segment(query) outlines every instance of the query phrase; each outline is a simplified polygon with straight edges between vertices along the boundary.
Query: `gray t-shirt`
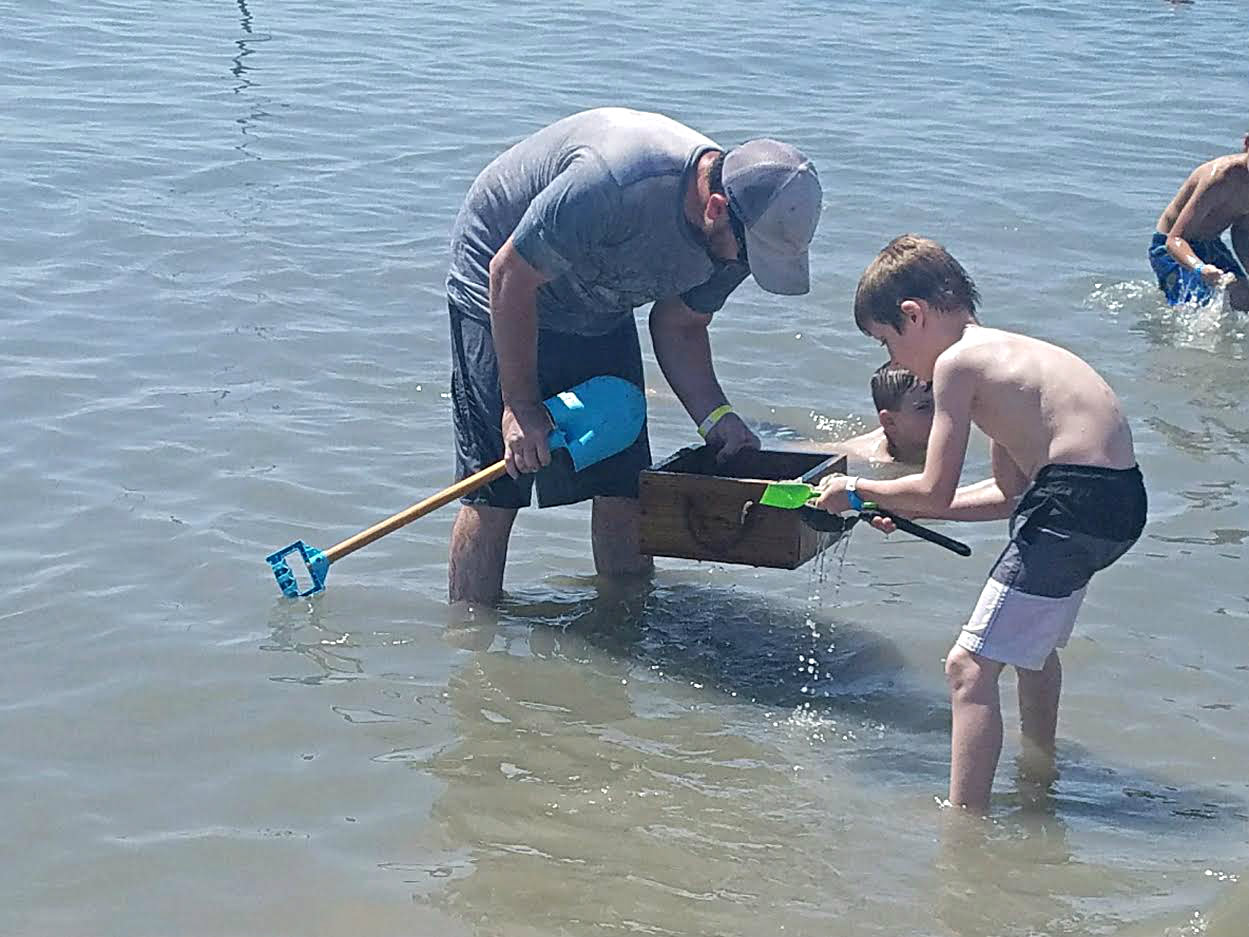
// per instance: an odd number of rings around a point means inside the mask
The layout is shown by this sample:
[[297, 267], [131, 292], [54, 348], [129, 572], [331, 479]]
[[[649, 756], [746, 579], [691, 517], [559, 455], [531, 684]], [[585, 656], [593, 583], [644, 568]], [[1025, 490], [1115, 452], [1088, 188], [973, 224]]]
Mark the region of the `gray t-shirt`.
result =
[[470, 316], [489, 324], [489, 263], [510, 235], [522, 258], [552, 278], [538, 290], [539, 328], [586, 335], [604, 334], [621, 325], [637, 306], [678, 295], [697, 312], [714, 313], [749, 272], [745, 263], [715, 261], [684, 215], [684, 191], [702, 153], [719, 147], [712, 140], [663, 115], [618, 108], [601, 108], [572, 115], [539, 131], [512, 147], [489, 164], [473, 183], [453, 228], [447, 295]]

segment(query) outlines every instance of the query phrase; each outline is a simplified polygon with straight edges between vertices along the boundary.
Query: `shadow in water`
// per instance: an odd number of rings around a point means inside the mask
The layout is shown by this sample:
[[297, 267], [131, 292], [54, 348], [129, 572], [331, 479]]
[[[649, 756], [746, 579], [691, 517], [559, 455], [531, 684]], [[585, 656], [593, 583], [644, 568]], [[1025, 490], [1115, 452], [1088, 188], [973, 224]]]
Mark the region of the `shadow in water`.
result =
[[[550, 579], [541, 593], [514, 595], [498, 610], [463, 611], [396, 601], [389, 616], [375, 603], [363, 628], [357, 602], [275, 602], [267, 648], [311, 664], [314, 677], [276, 676], [328, 694], [353, 731], [371, 732], [384, 747], [371, 760], [414, 771], [414, 795], [426, 795], [425, 776], [439, 780], [430, 832], [378, 863], [435, 906], [486, 921], [483, 933], [585, 933], [607, 924], [655, 933], [837, 933], [843, 915], [868, 923], [896, 898], [922, 903], [925, 927], [936, 919], [944, 932], [961, 935], [1112, 932], [1117, 910], [1141, 891], [1138, 871], [1099, 861], [1104, 853], [1153, 857], [1155, 837], [1222, 851], [1209, 840], [1243, 829], [1244, 803], [1225, 792], [1181, 787], [1110, 765], [1078, 745], [1062, 744], [1058, 782], [1034, 780], [1004, 760], [991, 823], [925, 808], [924, 797], [945, 787], [948, 764], [948, 706], [940, 690], [912, 678], [899, 647], [884, 637], [806, 606], [745, 589], [659, 579], [620, 589], [592, 580]], [[446, 628], [445, 639], [460, 649], [445, 685], [414, 681], [392, 672], [401, 648], [388, 642], [415, 619]], [[774, 734], [774, 713], [787, 709], [879, 724], [883, 731], [824, 743], [799, 719]], [[901, 882], [863, 903], [862, 895], [881, 884], [878, 869], [855, 867], [865, 858], [902, 872]], [[863, 842], [879, 830], [873, 810], [898, 810], [885, 825], [884, 844]], [[1109, 912], [1085, 900], [1092, 894], [1111, 899]], [[941, 828], [937, 852], [929, 855], [932, 826]], [[894, 848], [914, 851], [902, 859], [884, 854]], [[355, 684], [346, 710], [341, 690]]]
[[[830, 751], [838, 765], [879, 785], [936, 792], [945, 789], [948, 769], [949, 701], [930, 676], [911, 673], [899, 648], [884, 636], [816, 609], [740, 588], [674, 581], [642, 581], [625, 586], [584, 579], [551, 579], [540, 595], [514, 594], [497, 610], [462, 611], [438, 606], [449, 642], [473, 653], [465, 667], [480, 672], [496, 709], [542, 696], [546, 705], [568, 709], [546, 729], [557, 734], [560, 726], [642, 718], [621, 683], [639, 678], [697, 687], [708, 708], [745, 706], [808, 717], [817, 735], [821, 721], [870, 728], [870, 735]], [[1243, 788], [1180, 786], [1128, 766], [1111, 764], [1075, 741], [1060, 740], [1057, 781], [1033, 781], [1007, 763], [1000, 765], [994, 818], [1048, 811], [1103, 828], [1173, 832], [1193, 824], [1242, 824], [1249, 818]], [[342, 631], [342, 616], [331, 612], [325, 622], [320, 601], [292, 605], [276, 602], [266, 650], [300, 655], [313, 665], [311, 674], [274, 676], [277, 681], [315, 685], [400, 678], [385, 665], [376, 673], [367, 661], [393, 658], [399, 650], [385, 651], [413, 614], [410, 605], [394, 609], [386, 635], [365, 630]], [[668, 702], [682, 697], [675, 690], [657, 694]], [[404, 718], [418, 721], [428, 714], [404, 711]]]
[[[604, 654], [619, 662], [643, 666], [661, 677], [716, 690], [738, 703], [861, 720], [887, 729], [880, 739], [838, 753], [880, 783], [901, 778], [940, 790], [946, 783], [950, 711], [946, 696], [924, 687], [908, 673], [903, 655], [892, 641], [861, 626], [748, 590], [695, 583], [647, 581], [625, 586], [594, 580], [549, 580], [540, 599], [514, 593], [497, 611], [458, 617], [449, 628], [448, 637], [459, 646], [488, 650], [500, 634], [525, 641], [531, 656], [584, 662]], [[1238, 792], [1221, 788], [1182, 787], [1124, 766], [1110, 765], [1078, 742], [1059, 740], [1058, 778], [1031, 779], [1024, 767], [1016, 764], [1011, 789], [995, 794], [995, 818], [1061, 815], [1112, 828], [1123, 826], [1162, 832], [1202, 821], [1249, 821], [1249, 807]], [[1012, 769], [1004, 759], [998, 778]]]
[[650, 582], [630, 588], [609, 584], [534, 601], [515, 596], [499, 610], [499, 626], [533, 628], [533, 640], [559, 655], [587, 644], [657, 672], [714, 689], [745, 702], [785, 709], [807, 708], [843, 710], [911, 732], [941, 732], [949, 723], [948, 703], [907, 684], [903, 656], [891, 640], [854, 624], [832, 619], [821, 609], [807, 610], [748, 590], [699, 584]]

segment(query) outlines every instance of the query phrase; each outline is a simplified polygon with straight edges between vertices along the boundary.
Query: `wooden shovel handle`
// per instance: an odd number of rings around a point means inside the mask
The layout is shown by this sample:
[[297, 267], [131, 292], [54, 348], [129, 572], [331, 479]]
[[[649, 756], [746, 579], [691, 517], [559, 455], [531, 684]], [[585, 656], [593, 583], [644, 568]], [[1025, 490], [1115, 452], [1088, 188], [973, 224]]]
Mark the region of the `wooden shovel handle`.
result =
[[330, 564], [448, 503], [492, 482], [506, 473], [506, 462], [502, 460], [450, 486], [410, 507], [327, 549], [324, 553]]

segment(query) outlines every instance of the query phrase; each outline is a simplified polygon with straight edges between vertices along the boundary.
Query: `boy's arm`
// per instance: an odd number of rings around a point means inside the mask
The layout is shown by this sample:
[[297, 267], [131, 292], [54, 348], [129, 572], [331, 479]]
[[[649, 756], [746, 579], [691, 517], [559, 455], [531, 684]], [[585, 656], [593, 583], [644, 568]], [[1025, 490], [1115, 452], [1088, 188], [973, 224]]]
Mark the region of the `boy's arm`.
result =
[[849, 457], [881, 463], [893, 463], [893, 459], [888, 453], [884, 440], [883, 431], [877, 429], [842, 441], [816, 444], [815, 449], [839, 453]]
[[[1203, 173], [1170, 230], [1166, 243], [1166, 249], [1181, 266], [1192, 270], [1203, 264], [1187, 240], [1185, 235], [1191, 230], [1197, 229], [1218, 206], [1224, 187], [1221, 179], [1212, 179], [1209, 174]], [[1202, 278], [1213, 284], [1225, 272], [1215, 264], [1206, 263], [1201, 271]]]
[[958, 489], [949, 508], [940, 514], [941, 519], [961, 521], [985, 521], [1005, 519], [1011, 515], [1019, 498], [1028, 486], [1028, 479], [1002, 446], [991, 440], [990, 451], [993, 477]]
[[[930, 433], [924, 471], [893, 480], [859, 479], [856, 491], [862, 501], [876, 501], [892, 511], [911, 517], [944, 517], [955, 496], [965, 457], [970, 432], [972, 403], [978, 374], [976, 366], [963, 361], [961, 355], [947, 352], [938, 358], [933, 375], [934, 418]], [[834, 476], [821, 485], [821, 494], [815, 505], [831, 512], [840, 512], [850, 509], [843, 476]]]

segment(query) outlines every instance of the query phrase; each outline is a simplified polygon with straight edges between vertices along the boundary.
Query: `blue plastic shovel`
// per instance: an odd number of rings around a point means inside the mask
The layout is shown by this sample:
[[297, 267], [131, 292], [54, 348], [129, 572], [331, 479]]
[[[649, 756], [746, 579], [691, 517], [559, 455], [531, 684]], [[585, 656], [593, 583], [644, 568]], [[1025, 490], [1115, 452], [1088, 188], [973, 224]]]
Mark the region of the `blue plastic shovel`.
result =
[[[598, 376], [543, 401], [554, 425], [547, 440], [549, 449], [566, 449], [577, 472], [628, 448], [637, 438], [644, 423], [646, 407], [643, 391], [627, 380], [610, 376]], [[290, 597], [306, 596], [322, 591], [329, 566], [336, 561], [448, 503], [492, 482], [506, 473], [506, 463], [502, 460], [323, 551], [298, 540], [266, 557], [283, 595]], [[312, 586], [301, 592], [287, 561], [289, 555], [296, 552], [303, 558]]]

